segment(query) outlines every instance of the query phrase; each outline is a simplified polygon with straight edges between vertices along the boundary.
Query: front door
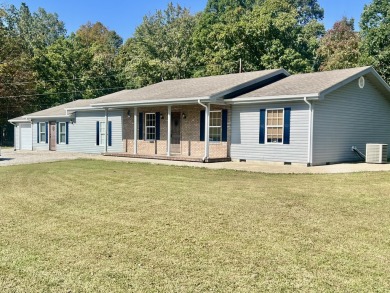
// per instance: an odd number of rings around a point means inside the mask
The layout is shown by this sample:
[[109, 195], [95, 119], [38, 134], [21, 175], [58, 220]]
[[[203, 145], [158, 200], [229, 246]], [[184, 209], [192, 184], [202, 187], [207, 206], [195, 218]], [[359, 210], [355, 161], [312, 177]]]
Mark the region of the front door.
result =
[[56, 122], [50, 122], [49, 133], [49, 150], [52, 151], [56, 151]]
[[180, 143], [181, 139], [181, 116], [180, 112], [172, 112], [171, 115], [171, 152], [175, 154], [180, 154], [181, 152], [181, 147]]

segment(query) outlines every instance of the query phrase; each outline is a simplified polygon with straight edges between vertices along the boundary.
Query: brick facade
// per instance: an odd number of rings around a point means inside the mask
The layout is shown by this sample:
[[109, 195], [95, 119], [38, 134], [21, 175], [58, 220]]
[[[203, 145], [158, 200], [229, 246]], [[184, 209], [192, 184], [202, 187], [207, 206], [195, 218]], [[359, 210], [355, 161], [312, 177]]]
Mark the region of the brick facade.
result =
[[[180, 153], [172, 153], [172, 155], [176, 155], [202, 158], [204, 155], [204, 141], [200, 141], [200, 111], [205, 109], [199, 105], [192, 105], [190, 106], [172, 106], [171, 112], [180, 112], [181, 126]], [[137, 112], [148, 113], [161, 112], [160, 127], [160, 140], [156, 141], [137, 140], [138, 155], [167, 155], [168, 113], [168, 107], [150, 107], [148, 108], [139, 108]], [[211, 111], [216, 110], [228, 109], [228, 121], [227, 134], [228, 132], [227, 142], [210, 142], [209, 147], [209, 158], [221, 158], [230, 157], [231, 122], [231, 108], [227, 106], [211, 105]], [[124, 111], [123, 128], [123, 135], [124, 151], [133, 154], [134, 150], [134, 109], [128, 109]], [[186, 118], [182, 118], [183, 112]], [[130, 118], [127, 112], [130, 111]]]

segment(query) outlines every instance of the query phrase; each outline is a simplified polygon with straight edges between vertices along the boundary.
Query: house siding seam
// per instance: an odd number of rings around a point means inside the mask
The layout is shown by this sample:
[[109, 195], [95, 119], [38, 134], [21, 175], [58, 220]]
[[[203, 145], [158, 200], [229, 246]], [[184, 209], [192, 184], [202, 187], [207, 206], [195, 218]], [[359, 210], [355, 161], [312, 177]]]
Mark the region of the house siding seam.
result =
[[357, 155], [352, 152], [351, 147], [356, 146], [361, 152], [365, 153], [366, 149], [366, 143], [381, 143], [390, 144], [390, 107], [389, 96], [387, 100], [376, 87], [366, 78], [365, 88], [361, 89], [358, 85], [358, 80], [355, 80], [325, 97], [323, 101], [316, 102], [314, 109], [313, 165], [322, 165], [326, 163], [334, 163], [356, 161], [361, 160]]
[[[200, 121], [200, 111], [204, 109], [204, 108], [198, 105], [193, 105], [191, 106], [179, 106], [181, 107], [172, 106], [172, 112], [186, 113], [186, 119], [181, 118], [181, 156], [198, 157], [204, 157], [204, 142], [200, 141], [199, 127]], [[149, 108], [138, 108], [139, 113], [151, 113], [160, 112], [164, 119], [160, 119], [160, 140], [153, 141], [139, 140], [137, 142], [138, 155], [167, 155], [167, 149], [168, 113], [167, 107], [151, 107]], [[133, 118], [134, 108], [123, 110], [124, 115], [123, 134], [123, 144], [125, 152], [133, 154], [134, 148], [134, 129]], [[210, 143], [210, 158], [214, 158], [229, 157], [230, 131], [231, 112], [228, 106], [211, 105], [211, 110], [217, 110], [228, 109], [228, 142]], [[130, 109], [131, 116], [129, 118], [127, 114]]]
[[[231, 130], [232, 128], [231, 147], [231, 158], [237, 160], [241, 159], [248, 160], [278, 162], [287, 162], [307, 164], [309, 115], [309, 106], [303, 102], [292, 102], [290, 103], [256, 104], [246, 105], [233, 105], [232, 109]], [[259, 144], [260, 114], [260, 109], [284, 108], [291, 107], [290, 134], [290, 144]]]
[[[56, 151], [69, 152], [76, 152], [96, 154], [104, 153], [105, 149], [105, 145], [104, 142], [98, 146], [96, 144], [96, 121], [105, 122], [105, 115], [104, 111], [96, 111], [92, 112], [77, 112], [77, 114], [73, 124], [69, 122], [69, 144], [56, 144]], [[112, 146], [108, 146], [108, 152], [123, 152], [122, 135], [122, 111], [118, 110], [119, 111], [108, 111], [108, 120], [112, 122]], [[37, 143], [37, 138], [36, 123], [42, 122], [47, 120], [34, 121], [33, 134], [34, 150], [49, 150], [49, 144], [43, 143]], [[65, 122], [70, 120], [62, 119], [57, 119], [56, 122]]]

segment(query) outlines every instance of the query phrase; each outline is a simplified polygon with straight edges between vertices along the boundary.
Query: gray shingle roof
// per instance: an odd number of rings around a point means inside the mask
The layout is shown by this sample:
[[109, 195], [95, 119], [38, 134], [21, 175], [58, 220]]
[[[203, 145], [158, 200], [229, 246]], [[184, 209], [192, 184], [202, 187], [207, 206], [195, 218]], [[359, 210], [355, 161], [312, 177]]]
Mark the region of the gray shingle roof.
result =
[[370, 68], [371, 67], [360, 67], [358, 68], [346, 69], [329, 71], [312, 73], [292, 75], [277, 82], [240, 96], [239, 98], [254, 97], [265, 97], [290, 96], [295, 96], [311, 94], [319, 94], [328, 89]]
[[276, 70], [266, 70], [246, 73], [222, 75], [187, 79], [173, 80], [169, 80], [131, 91], [122, 91], [115, 93], [110, 96], [106, 96], [104, 103], [114, 103], [142, 101], [151, 101], [177, 99], [186, 99], [206, 97], [213, 97], [218, 95], [243, 84], [271, 75], [275, 75], [280, 73], [284, 73], [287, 75], [286, 71], [282, 69]]
[[24, 116], [26, 116], [30, 117], [47, 116], [58, 116], [66, 115], [66, 113], [65, 109], [67, 108], [80, 107], [84, 107], [89, 106], [94, 99], [81, 99], [79, 100], [78, 100], [67, 103], [57, 106], [40, 111], [30, 114]]
[[[20, 117], [18, 118], [28, 117], [32, 117], [53, 116], [61, 116], [66, 115], [66, 109], [79, 108], [88, 107], [92, 104], [97, 103], [102, 103], [107, 99], [111, 99], [112, 95], [116, 95], [119, 93], [124, 92], [128, 93], [132, 90], [125, 90], [118, 92], [114, 93], [97, 98], [93, 99], [81, 99], [77, 100], [57, 106], [40, 111]], [[11, 120], [17, 120], [15, 119], [17, 118], [13, 119]]]

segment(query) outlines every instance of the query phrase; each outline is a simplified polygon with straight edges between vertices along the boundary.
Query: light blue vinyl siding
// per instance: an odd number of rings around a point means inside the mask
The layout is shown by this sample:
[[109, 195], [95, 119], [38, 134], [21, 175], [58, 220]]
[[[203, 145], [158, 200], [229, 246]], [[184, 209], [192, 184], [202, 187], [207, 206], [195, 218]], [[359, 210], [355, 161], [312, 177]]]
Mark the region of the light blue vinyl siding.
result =
[[[231, 137], [232, 137], [231, 154], [232, 159], [240, 159], [260, 161], [287, 162], [300, 163], [308, 163], [307, 159], [308, 145], [308, 132], [309, 110], [308, 105], [303, 102], [293, 102], [291, 103], [267, 104], [235, 105], [232, 106]], [[260, 109], [282, 108], [291, 107], [290, 134], [290, 144], [273, 144], [267, 143], [263, 144], [259, 144]]]
[[[69, 122], [69, 144], [56, 144], [56, 151], [63, 152], [93, 153], [97, 154], [105, 152], [105, 144], [103, 143], [98, 146], [96, 144], [96, 121], [105, 122], [105, 115], [104, 111], [95, 111], [91, 112], [77, 112], [73, 124]], [[122, 111], [118, 110], [119, 111], [109, 111], [107, 120], [112, 121], [112, 146], [108, 146], [108, 152], [123, 152], [122, 127]], [[41, 143], [37, 143], [36, 123], [40, 121], [34, 121], [33, 129], [34, 131], [34, 150], [49, 150], [49, 144]], [[70, 120], [65, 120], [56, 120], [56, 122], [64, 122]]]
[[313, 162], [314, 165], [321, 165], [327, 163], [344, 162], [360, 160], [358, 156], [351, 151], [351, 147], [355, 146], [365, 154], [366, 143], [385, 143], [390, 144], [390, 96], [386, 97], [376, 89], [374, 85], [366, 78], [365, 88], [361, 89], [359, 88], [357, 79], [327, 96], [323, 101], [316, 102], [314, 109]]

